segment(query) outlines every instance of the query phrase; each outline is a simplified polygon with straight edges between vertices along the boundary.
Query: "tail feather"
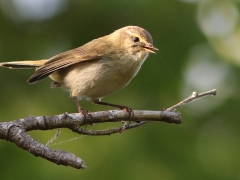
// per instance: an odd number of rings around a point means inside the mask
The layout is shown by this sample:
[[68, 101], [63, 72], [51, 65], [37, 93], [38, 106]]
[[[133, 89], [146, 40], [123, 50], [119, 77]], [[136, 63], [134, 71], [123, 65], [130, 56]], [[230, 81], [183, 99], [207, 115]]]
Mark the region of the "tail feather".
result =
[[4, 62], [0, 63], [0, 66], [12, 69], [21, 69], [34, 68], [39, 67], [46, 63], [49, 60], [39, 60], [37, 61], [20, 61]]

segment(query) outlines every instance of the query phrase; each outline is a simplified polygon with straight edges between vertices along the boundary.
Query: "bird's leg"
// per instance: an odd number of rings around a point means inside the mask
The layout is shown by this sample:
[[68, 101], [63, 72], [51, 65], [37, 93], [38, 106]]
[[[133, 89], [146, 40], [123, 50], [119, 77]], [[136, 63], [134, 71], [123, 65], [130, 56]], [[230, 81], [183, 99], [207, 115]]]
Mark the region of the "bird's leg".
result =
[[126, 106], [119, 105], [103, 102], [102, 102], [98, 100], [94, 100], [93, 103], [98, 104], [104, 105], [112, 107], [115, 107], [125, 111], [128, 115], [129, 119], [130, 118], [134, 116], [134, 111], [130, 108]]
[[[104, 105], [112, 107], [115, 107], [125, 111], [126, 114], [128, 115], [129, 119], [134, 116], [134, 111], [130, 108], [125, 106], [113, 104], [99, 101], [100, 100], [94, 100], [93, 103], [98, 104]], [[122, 130], [118, 133], [120, 134], [125, 131], [126, 131], [126, 127], [130, 124], [130, 120], [127, 126], [125, 121], [123, 121], [124, 124]]]
[[86, 120], [86, 116], [89, 115], [90, 116], [92, 115], [88, 112], [90, 111], [84, 110], [83, 110], [79, 103], [79, 102], [76, 96], [74, 96], [72, 97], [76, 104], [78, 109], [78, 112], [83, 115], [85, 120]]

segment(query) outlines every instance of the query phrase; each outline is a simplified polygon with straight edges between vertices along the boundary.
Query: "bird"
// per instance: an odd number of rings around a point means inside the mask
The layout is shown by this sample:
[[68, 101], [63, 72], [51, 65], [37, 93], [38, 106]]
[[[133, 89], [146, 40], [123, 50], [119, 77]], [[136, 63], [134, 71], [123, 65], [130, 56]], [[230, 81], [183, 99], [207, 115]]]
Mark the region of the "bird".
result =
[[127, 86], [139, 71], [142, 65], [150, 53], [156, 54], [157, 48], [153, 46], [153, 39], [150, 33], [146, 30], [138, 26], [127, 26], [116, 30], [110, 34], [93, 40], [79, 47], [56, 55], [48, 59], [5, 62], [0, 62], [0, 67], [4, 67], [14, 69], [22, 69], [35, 68], [36, 70], [27, 81], [29, 84], [33, 84], [47, 77], [52, 79], [51, 87], [54, 88], [60, 87], [68, 91], [78, 107], [78, 112], [84, 115], [89, 114], [89, 111], [84, 110], [79, 103], [80, 100], [85, 99], [92, 101], [95, 104], [99, 104], [121, 109], [130, 114], [132, 113], [132, 109], [126, 106], [109, 103], [101, 101], [103, 97], [111, 94]]

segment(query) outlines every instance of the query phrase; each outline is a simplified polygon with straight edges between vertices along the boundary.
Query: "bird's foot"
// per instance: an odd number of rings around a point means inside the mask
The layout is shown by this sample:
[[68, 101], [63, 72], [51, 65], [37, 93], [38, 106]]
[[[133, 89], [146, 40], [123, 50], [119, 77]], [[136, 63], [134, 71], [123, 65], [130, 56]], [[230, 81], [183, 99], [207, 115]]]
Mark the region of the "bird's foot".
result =
[[[81, 109], [83, 108], [78, 108], [78, 112], [83, 115], [84, 120], [86, 124], [88, 123], [87, 120], [87, 116], [91, 117], [90, 118], [91, 121], [92, 116], [90, 112], [91, 111], [85, 110]], [[93, 125], [92, 121], [91, 123], [88, 124]]]

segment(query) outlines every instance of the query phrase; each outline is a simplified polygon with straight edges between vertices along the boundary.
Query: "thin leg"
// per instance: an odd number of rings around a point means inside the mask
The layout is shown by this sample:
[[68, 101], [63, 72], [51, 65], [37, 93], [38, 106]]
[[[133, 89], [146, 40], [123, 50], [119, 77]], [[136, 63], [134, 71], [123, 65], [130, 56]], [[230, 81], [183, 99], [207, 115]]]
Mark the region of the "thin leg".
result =
[[98, 104], [104, 105], [112, 107], [115, 107], [125, 111], [128, 115], [129, 117], [130, 118], [134, 116], [134, 113], [132, 109], [126, 106], [119, 105], [103, 102], [102, 102], [98, 100], [94, 100], [93, 103]]
[[89, 115], [91, 116], [92, 115], [88, 112], [90, 111], [83, 110], [79, 103], [79, 102], [76, 96], [74, 96], [72, 97], [76, 104], [78, 109], [78, 112], [82, 114], [84, 117], [85, 120], [86, 118], [86, 116]]

